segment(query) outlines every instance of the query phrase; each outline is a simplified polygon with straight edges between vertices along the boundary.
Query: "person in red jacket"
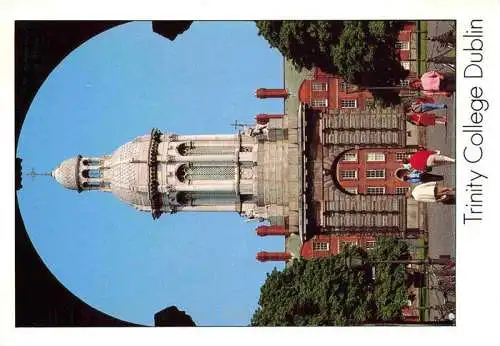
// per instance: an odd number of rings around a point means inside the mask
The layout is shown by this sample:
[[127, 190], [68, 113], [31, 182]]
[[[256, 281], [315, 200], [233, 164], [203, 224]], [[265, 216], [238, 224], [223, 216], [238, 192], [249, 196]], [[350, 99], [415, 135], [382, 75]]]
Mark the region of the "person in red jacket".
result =
[[455, 161], [454, 159], [440, 154], [440, 150], [428, 150], [420, 146], [419, 150], [408, 158], [403, 159], [403, 163], [411, 168], [422, 172], [426, 172], [431, 170], [435, 166], [454, 163]]
[[433, 113], [409, 113], [411, 114], [407, 114], [407, 121], [417, 126], [433, 126], [437, 124], [446, 125], [447, 121], [446, 117], [440, 116], [438, 116]]

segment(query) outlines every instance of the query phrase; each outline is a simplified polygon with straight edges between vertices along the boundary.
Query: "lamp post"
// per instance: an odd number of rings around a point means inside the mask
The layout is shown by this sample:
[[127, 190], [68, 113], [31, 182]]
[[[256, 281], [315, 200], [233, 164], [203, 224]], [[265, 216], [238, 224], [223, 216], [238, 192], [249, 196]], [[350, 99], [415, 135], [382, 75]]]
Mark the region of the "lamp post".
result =
[[430, 265], [435, 264], [440, 265], [444, 265], [448, 264], [450, 260], [446, 258], [441, 258], [433, 259], [429, 258], [420, 260], [390, 260], [370, 261], [366, 262], [363, 258], [351, 256], [350, 255], [345, 258], [345, 264], [349, 269], [362, 267], [363, 265], [368, 264], [372, 265], [385, 263], [386, 264], [425, 264]]
[[399, 85], [394, 85], [392, 86], [365, 86], [361, 89], [358, 89], [352, 90], [348, 88], [345, 92], [346, 94], [350, 94], [352, 92], [366, 91], [377, 90], [399, 91], [404, 90], [413, 90], [406, 87]]
[[363, 258], [359, 257], [354, 257], [350, 255], [346, 257], [345, 258], [345, 263], [347, 267], [348, 268], [350, 269], [354, 268], [358, 268], [363, 266], [366, 264]]

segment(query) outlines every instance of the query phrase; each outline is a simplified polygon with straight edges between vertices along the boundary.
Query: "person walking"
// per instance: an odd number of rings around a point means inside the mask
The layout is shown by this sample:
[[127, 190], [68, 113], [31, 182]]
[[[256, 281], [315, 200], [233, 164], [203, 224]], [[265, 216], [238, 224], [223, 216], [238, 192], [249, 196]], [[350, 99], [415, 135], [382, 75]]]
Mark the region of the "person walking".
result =
[[436, 103], [435, 99], [433, 98], [428, 97], [424, 97], [422, 98], [418, 98], [407, 107], [407, 112], [420, 113], [422, 113], [430, 111], [443, 109], [447, 110], [447, 106], [446, 104]]
[[429, 182], [417, 185], [407, 192], [406, 195], [407, 198], [411, 198], [419, 202], [430, 203], [443, 202], [451, 198], [455, 195], [455, 189], [448, 187], [441, 187], [437, 185], [436, 181]]
[[452, 158], [448, 157], [444, 155], [441, 155], [439, 150], [428, 150], [421, 147], [419, 151], [416, 152], [408, 158], [403, 158], [403, 167], [408, 168], [422, 172], [430, 171], [434, 167], [440, 165], [451, 164], [456, 161]]
[[447, 96], [451, 96], [452, 86], [452, 82], [442, 74], [436, 71], [430, 71], [423, 74], [419, 80], [414, 80], [410, 83], [410, 87], [418, 90], [422, 90], [424, 95], [433, 96], [438, 95]]
[[447, 118], [442, 116], [437, 116], [436, 114], [432, 113], [411, 113], [406, 115], [406, 120], [409, 122], [417, 126], [433, 126], [437, 124], [444, 125], [446, 125], [447, 121]]
[[422, 183], [421, 177], [423, 173], [418, 171], [406, 169], [404, 168], [399, 168], [395, 171], [395, 175], [398, 180], [410, 183], [411, 184], [418, 184]]
[[407, 182], [413, 185], [418, 184], [424, 183], [432, 181], [441, 181], [445, 178], [441, 175], [437, 175], [426, 172], [422, 172], [414, 170], [408, 170], [404, 168], [400, 168], [395, 171], [395, 176], [401, 181]]

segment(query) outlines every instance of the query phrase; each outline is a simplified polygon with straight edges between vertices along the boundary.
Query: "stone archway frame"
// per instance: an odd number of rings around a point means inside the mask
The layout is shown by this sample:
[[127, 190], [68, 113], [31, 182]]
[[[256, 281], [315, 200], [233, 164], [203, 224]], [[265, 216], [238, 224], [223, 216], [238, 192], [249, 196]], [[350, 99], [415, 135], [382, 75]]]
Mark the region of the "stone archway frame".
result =
[[339, 153], [335, 158], [332, 163], [330, 170], [332, 181], [335, 187], [342, 192], [348, 195], [354, 196], [358, 195], [347, 191], [341, 184], [338, 178], [337, 171], [337, 166], [340, 161], [346, 153], [355, 150], [359, 148], [351, 147]]
[[394, 174], [395, 178], [399, 180], [400, 181], [404, 182], [404, 180], [402, 178], [398, 177], [398, 172], [406, 171], [408, 172], [410, 171], [406, 168], [402, 167], [399, 168], [394, 171]]
[[[344, 188], [340, 182], [339, 178], [337, 175], [337, 168], [338, 164], [346, 153], [355, 150], [365, 149], [369, 149], [371, 147], [361, 147], [363, 148], [355, 147], [351, 147], [344, 150], [337, 154], [337, 155], [333, 161], [330, 170], [332, 181], [335, 187], [342, 192], [347, 195], [353, 196], [362, 195], [369, 195], [365, 193], [360, 193], [354, 194], [348, 191]], [[394, 173], [395, 177], [399, 180], [404, 181], [396, 176], [396, 173], [401, 170], [406, 170], [402, 167], [397, 169]], [[388, 196], [391, 195], [399, 195], [397, 194], [383, 194]], [[381, 149], [378, 146], [377, 149]]]

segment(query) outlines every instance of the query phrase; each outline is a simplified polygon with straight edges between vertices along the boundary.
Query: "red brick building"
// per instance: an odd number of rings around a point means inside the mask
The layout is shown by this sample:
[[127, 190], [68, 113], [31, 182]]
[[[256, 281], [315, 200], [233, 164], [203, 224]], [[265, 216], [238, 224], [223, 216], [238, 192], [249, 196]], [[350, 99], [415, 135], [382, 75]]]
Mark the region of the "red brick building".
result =
[[[342, 159], [338, 161], [336, 171], [333, 175], [338, 180], [338, 184], [346, 193], [353, 194], [376, 195], [402, 195], [408, 190], [409, 184], [396, 178], [395, 173], [401, 167], [403, 158], [414, 150], [404, 150], [397, 148], [393, 149], [371, 148], [369, 149], [355, 149], [344, 154]], [[320, 233], [304, 243], [301, 250], [301, 257], [308, 258], [324, 257], [338, 254], [346, 244], [359, 246], [369, 250], [375, 246], [377, 236], [381, 236], [375, 230], [372, 234], [348, 233], [344, 235], [324, 233]]]
[[[397, 147], [392, 149], [390, 145], [385, 147], [375, 146], [371, 148], [355, 148], [344, 153], [340, 159], [336, 161], [331, 173], [336, 187], [349, 194], [378, 195], [403, 195], [407, 190], [410, 184], [400, 181], [395, 175], [396, 170], [402, 167], [402, 159], [416, 149], [408, 147]], [[351, 111], [356, 112], [374, 108], [374, 98], [371, 92], [345, 82], [341, 76], [336, 76], [314, 68], [310, 79], [305, 79], [298, 88], [297, 96], [300, 102], [321, 113], [331, 114], [337, 111], [347, 112]], [[308, 258], [333, 254], [337, 254], [345, 243], [353, 243], [369, 249], [375, 243], [376, 235], [357, 234], [345, 235], [320, 234], [305, 242], [300, 255]], [[408, 77], [400, 83], [403, 88], [408, 85], [410, 79], [415, 79], [417, 66], [416, 60], [417, 54], [416, 23], [406, 23], [400, 32], [398, 38], [399, 57], [404, 68], [409, 71]], [[402, 89], [400, 95], [405, 96], [409, 95], [411, 91]], [[336, 124], [335, 128], [342, 129], [346, 125]]]
[[[412, 216], [418, 214], [417, 206], [408, 201], [403, 196], [409, 185], [396, 178], [395, 171], [402, 166], [402, 159], [417, 148], [407, 145], [408, 132], [403, 107], [399, 106], [384, 109], [375, 106], [373, 96], [370, 92], [344, 82], [341, 77], [328, 74], [318, 69], [299, 73], [285, 60], [285, 86], [281, 89], [257, 89], [256, 96], [261, 99], [284, 98], [284, 114], [259, 114], [256, 118], [258, 124], [264, 125], [281, 118], [289, 129], [283, 135], [289, 142], [288, 153], [295, 152], [294, 143], [298, 143], [301, 162], [291, 164], [288, 168], [299, 167], [299, 172], [288, 175], [288, 182], [297, 179], [301, 188], [293, 192], [288, 188], [289, 210], [299, 206], [296, 219], [293, 213], [281, 224], [260, 225], [256, 231], [259, 236], [283, 236], [285, 241], [284, 251], [262, 251], [257, 254], [258, 261], [284, 261], [289, 265], [294, 258], [310, 259], [338, 254], [347, 245], [356, 245], [369, 250], [375, 246], [377, 237], [417, 238], [421, 233], [419, 221]], [[402, 66], [410, 70], [407, 80], [402, 82], [402, 86], [416, 76], [416, 42], [415, 24], [406, 24], [398, 36]], [[268, 131], [275, 131], [271, 126]]]
[[[301, 102], [306, 104], [315, 109], [325, 111], [336, 109], [356, 109], [363, 110], [372, 106], [374, 101], [372, 93], [349, 83], [345, 82], [341, 76], [336, 76], [322, 71], [318, 68], [313, 68], [313, 78], [309, 80], [304, 80], [299, 89], [298, 96]], [[417, 55], [416, 50], [416, 23], [407, 23], [399, 33], [397, 45], [399, 49], [399, 56], [402, 65], [409, 73], [406, 79], [401, 81], [401, 87], [407, 87], [410, 80], [415, 79], [417, 66], [416, 59]], [[408, 95], [411, 91], [402, 89], [401, 95]]]
[[410, 74], [414, 73], [416, 69], [412, 67], [411, 61], [415, 60], [416, 53], [416, 48], [417, 43], [416, 36], [416, 22], [409, 22], [403, 25], [403, 29], [399, 32], [398, 39], [399, 56], [403, 66], [405, 69], [410, 71]]
[[373, 95], [368, 91], [360, 89], [343, 81], [342, 77], [331, 75], [322, 71], [318, 67], [313, 70], [313, 80], [304, 80], [299, 89], [298, 95], [301, 102], [307, 104], [312, 108], [317, 110], [326, 111], [340, 108], [345, 109], [359, 109], [363, 110], [373, 104]]
[[[408, 206], [404, 194], [410, 186], [396, 177], [395, 172], [402, 167], [402, 159], [417, 148], [407, 145], [407, 125], [402, 106], [381, 108], [374, 105], [374, 98], [371, 92], [345, 82], [342, 77], [329, 74], [317, 68], [299, 76], [296, 70], [285, 67], [285, 87], [272, 89], [260, 88], [255, 92], [259, 99], [282, 98], [286, 101], [284, 114], [260, 114], [256, 117], [258, 124], [266, 125], [270, 120], [284, 119], [289, 128], [287, 133], [292, 142], [297, 141], [305, 157], [300, 164], [302, 171], [299, 177], [305, 184], [300, 192], [302, 202], [307, 206], [303, 211], [299, 210], [299, 234], [286, 220], [283, 228], [271, 226], [257, 229], [260, 236], [286, 236], [285, 252], [263, 252], [258, 256], [259, 260], [289, 260], [289, 256], [310, 258], [338, 253], [345, 244], [352, 243], [369, 249], [374, 246], [377, 236], [413, 237], [420, 232], [418, 224], [409, 214], [415, 215], [415, 205]], [[397, 45], [402, 66], [410, 72], [407, 79], [401, 82], [403, 90], [408, 81], [416, 76], [417, 62], [417, 39], [415, 23], [406, 23], [399, 34]], [[292, 244], [296, 234], [300, 240], [300, 247]], [[293, 114], [299, 107], [299, 121], [295, 120]], [[294, 132], [297, 127], [299, 134], [296, 139]]]
[[376, 241], [376, 237], [367, 235], [342, 235], [320, 234], [309, 241], [305, 242], [301, 249], [301, 257], [309, 259], [312, 258], [325, 257], [338, 254], [347, 245], [354, 245], [362, 247], [369, 250], [375, 246]]

